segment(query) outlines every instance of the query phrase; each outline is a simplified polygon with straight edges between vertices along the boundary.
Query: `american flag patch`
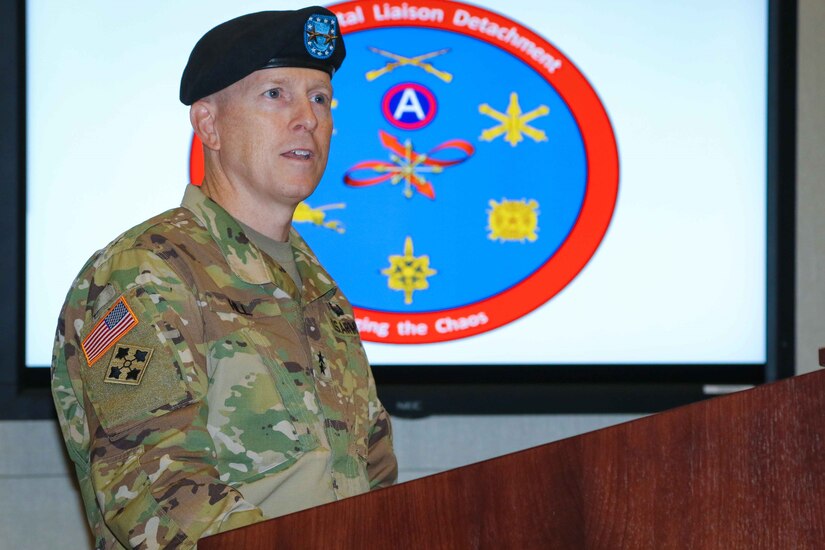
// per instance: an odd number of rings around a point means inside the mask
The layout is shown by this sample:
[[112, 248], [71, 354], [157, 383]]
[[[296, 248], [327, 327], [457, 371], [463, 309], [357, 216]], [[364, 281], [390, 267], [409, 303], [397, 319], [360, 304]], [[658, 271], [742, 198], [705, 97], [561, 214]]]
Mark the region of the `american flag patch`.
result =
[[121, 296], [92, 330], [82, 341], [81, 346], [85, 355], [87, 362], [90, 367], [98, 360], [121, 338], [139, 322], [123, 297]]

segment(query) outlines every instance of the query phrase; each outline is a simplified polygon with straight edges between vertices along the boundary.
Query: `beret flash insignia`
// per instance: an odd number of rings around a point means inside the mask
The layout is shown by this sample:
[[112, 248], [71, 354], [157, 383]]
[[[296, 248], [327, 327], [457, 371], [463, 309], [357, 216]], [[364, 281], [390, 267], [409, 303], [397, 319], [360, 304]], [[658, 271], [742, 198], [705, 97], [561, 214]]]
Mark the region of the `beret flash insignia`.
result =
[[308, 19], [304, 28], [304, 40], [306, 48], [309, 54], [318, 59], [327, 59], [333, 54], [335, 47], [337, 37], [336, 30], [336, 19], [332, 16], [317, 14], [313, 14]]

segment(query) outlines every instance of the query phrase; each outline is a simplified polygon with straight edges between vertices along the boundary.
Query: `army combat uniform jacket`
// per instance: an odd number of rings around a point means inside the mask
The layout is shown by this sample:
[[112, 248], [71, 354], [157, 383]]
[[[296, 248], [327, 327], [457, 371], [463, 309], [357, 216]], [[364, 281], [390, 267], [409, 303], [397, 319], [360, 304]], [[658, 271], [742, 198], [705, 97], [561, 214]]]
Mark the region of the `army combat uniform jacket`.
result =
[[237, 222], [196, 187], [188, 186], [182, 205], [131, 229], [90, 259], [72, 285], [59, 320], [53, 359], [52, 391], [68, 452], [75, 465], [86, 510], [98, 548], [191, 548], [203, 536], [353, 495], [395, 482], [397, 467], [392, 448], [389, 417], [380, 403], [348, 301], [295, 230], [289, 237], [303, 286], [300, 290], [280, 266], [250, 242]]

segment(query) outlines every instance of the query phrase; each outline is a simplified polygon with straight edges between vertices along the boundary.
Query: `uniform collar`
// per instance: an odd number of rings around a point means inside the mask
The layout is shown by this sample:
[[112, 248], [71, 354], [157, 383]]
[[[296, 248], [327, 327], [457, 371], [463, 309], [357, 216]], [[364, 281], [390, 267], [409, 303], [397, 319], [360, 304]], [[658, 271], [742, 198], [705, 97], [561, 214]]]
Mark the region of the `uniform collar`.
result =
[[[204, 194], [200, 188], [194, 185], [188, 185], [185, 191], [181, 206], [192, 212], [197, 219], [208, 231], [221, 251], [233, 273], [243, 281], [250, 284], [273, 284], [282, 288], [290, 286], [286, 281], [289, 277], [278, 269], [273, 269], [269, 264], [274, 264], [246, 235], [237, 221], [219, 205]], [[335, 282], [321, 266], [313, 252], [295, 229], [291, 227], [289, 238], [296, 261], [296, 265], [303, 283], [302, 296], [307, 303], [336, 288]]]

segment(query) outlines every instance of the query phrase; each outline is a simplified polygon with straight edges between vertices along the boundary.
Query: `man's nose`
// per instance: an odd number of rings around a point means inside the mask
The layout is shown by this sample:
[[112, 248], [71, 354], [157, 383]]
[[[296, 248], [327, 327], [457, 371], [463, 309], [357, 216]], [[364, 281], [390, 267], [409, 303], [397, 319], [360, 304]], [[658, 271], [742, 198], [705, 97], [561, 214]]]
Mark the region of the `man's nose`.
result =
[[311, 100], [307, 99], [298, 101], [296, 106], [292, 125], [293, 129], [303, 129], [312, 133], [318, 125], [318, 119], [313, 107]]

